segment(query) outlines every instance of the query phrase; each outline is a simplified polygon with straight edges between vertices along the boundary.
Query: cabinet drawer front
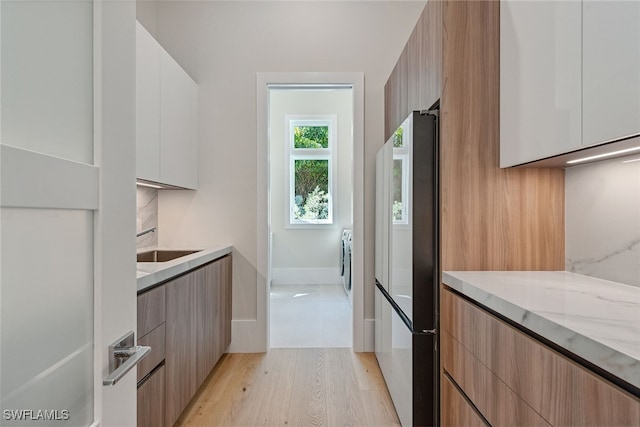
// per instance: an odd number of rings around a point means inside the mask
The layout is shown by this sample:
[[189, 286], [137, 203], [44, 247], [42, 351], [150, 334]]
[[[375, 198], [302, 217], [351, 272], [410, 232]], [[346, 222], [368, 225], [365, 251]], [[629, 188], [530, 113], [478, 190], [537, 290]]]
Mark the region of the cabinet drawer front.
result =
[[148, 346], [152, 347], [150, 353], [137, 364], [137, 381], [140, 381], [159, 364], [165, 359], [165, 325], [164, 323], [143, 337], [138, 339], [138, 345]]
[[456, 388], [447, 376], [443, 374], [442, 379], [442, 427], [457, 427], [461, 426], [476, 427], [486, 427], [486, 424]]
[[137, 296], [137, 319], [138, 337], [141, 337], [147, 334], [154, 329], [158, 327], [161, 323], [165, 322], [165, 286], [161, 286]]
[[164, 400], [165, 378], [165, 369], [163, 365], [137, 389], [137, 427], [164, 427]]
[[[449, 334], [461, 346], [455, 352], [467, 351], [532, 408], [552, 425], [577, 426], [591, 425], [604, 426], [613, 425], [617, 426], [640, 425], [640, 400], [627, 393], [583, 367], [476, 306], [445, 289], [442, 293], [442, 323], [443, 335]], [[443, 364], [452, 363], [445, 358], [443, 347]]]
[[445, 370], [465, 392], [478, 409], [493, 426], [533, 426], [550, 427], [550, 425], [521, 398], [447, 332], [442, 332], [441, 337], [442, 365]]

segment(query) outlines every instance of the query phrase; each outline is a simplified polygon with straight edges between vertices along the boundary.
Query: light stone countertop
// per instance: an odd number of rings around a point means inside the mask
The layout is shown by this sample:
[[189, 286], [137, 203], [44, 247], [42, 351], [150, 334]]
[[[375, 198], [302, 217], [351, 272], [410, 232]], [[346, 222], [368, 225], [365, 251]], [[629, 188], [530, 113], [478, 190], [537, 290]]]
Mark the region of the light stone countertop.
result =
[[458, 292], [595, 365], [640, 389], [640, 287], [632, 286], [568, 272], [523, 272], [491, 271], [482, 272], [462, 271], [447, 271], [442, 274], [443, 283]]
[[[172, 278], [219, 258], [232, 252], [234, 246], [229, 245], [225, 246], [214, 246], [189, 255], [165, 262], [137, 262], [137, 293], [140, 293]], [[140, 249], [136, 252], [140, 253], [152, 250], [196, 250], [201, 249], [196, 247], [182, 248], [176, 248], [150, 247]]]

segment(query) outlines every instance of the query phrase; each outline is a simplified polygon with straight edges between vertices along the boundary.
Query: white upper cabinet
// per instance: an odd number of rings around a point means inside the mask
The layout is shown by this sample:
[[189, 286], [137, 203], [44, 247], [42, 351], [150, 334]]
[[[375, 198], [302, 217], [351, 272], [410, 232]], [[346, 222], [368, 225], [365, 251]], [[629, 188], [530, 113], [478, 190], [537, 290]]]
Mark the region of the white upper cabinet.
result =
[[197, 188], [197, 101], [198, 103], [197, 85], [175, 61], [161, 48], [160, 63], [161, 86], [160, 95], [160, 153], [160, 168], [162, 180], [167, 183], [181, 187], [193, 189]]
[[572, 1], [502, 1], [501, 5], [500, 82], [500, 114], [501, 168], [526, 163], [576, 149], [581, 147], [581, 84], [580, 80], [581, 66], [581, 3]]
[[141, 24], [137, 22], [137, 90], [137, 121], [137, 177], [144, 180], [187, 189], [196, 189], [198, 176], [197, 157], [197, 106], [198, 100], [197, 85], [180, 66], [144, 28]]
[[136, 34], [136, 153], [137, 177], [149, 181], [160, 182], [160, 77], [160, 46], [139, 22], [137, 23]]
[[583, 145], [589, 146], [640, 134], [640, 1], [583, 1], [583, 69], [582, 73], [583, 87]]
[[[500, 167], [507, 167], [529, 163], [640, 134], [640, 1], [509, 1], [503, 0], [501, 4], [500, 99]], [[548, 165], [564, 165], [553, 160], [542, 162]]]

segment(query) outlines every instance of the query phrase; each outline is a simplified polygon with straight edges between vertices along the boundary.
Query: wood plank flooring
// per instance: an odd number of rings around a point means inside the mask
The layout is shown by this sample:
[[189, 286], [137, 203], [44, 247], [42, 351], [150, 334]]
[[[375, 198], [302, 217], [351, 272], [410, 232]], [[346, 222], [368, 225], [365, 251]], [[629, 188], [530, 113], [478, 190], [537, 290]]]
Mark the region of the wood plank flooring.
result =
[[301, 349], [271, 349], [267, 353], [251, 354], [225, 354], [177, 422], [175, 426], [329, 426], [358, 426], [375, 427], [400, 426], [394, 407], [373, 353], [355, 353], [346, 348], [305, 348]]

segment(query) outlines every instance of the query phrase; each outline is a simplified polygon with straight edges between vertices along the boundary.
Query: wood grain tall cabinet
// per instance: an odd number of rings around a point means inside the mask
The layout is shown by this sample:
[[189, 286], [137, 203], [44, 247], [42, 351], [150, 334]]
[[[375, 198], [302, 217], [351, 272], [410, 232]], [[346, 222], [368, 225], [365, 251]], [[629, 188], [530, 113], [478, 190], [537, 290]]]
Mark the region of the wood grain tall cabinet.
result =
[[[499, 61], [500, 1], [451, 1], [429, 0], [398, 62], [385, 86], [385, 141], [412, 110], [428, 108], [440, 99], [440, 194], [441, 270], [564, 270], [564, 171], [560, 169], [500, 169], [499, 164]], [[474, 416], [474, 410], [457, 388], [443, 373], [441, 380], [441, 422], [451, 425], [463, 420], [470, 425], [483, 425], [482, 419]]]
[[423, 11], [385, 86], [385, 141], [389, 139], [394, 131], [400, 126], [412, 111], [426, 109], [432, 105], [441, 97], [442, 13], [442, 3], [438, 0], [430, 0]]

